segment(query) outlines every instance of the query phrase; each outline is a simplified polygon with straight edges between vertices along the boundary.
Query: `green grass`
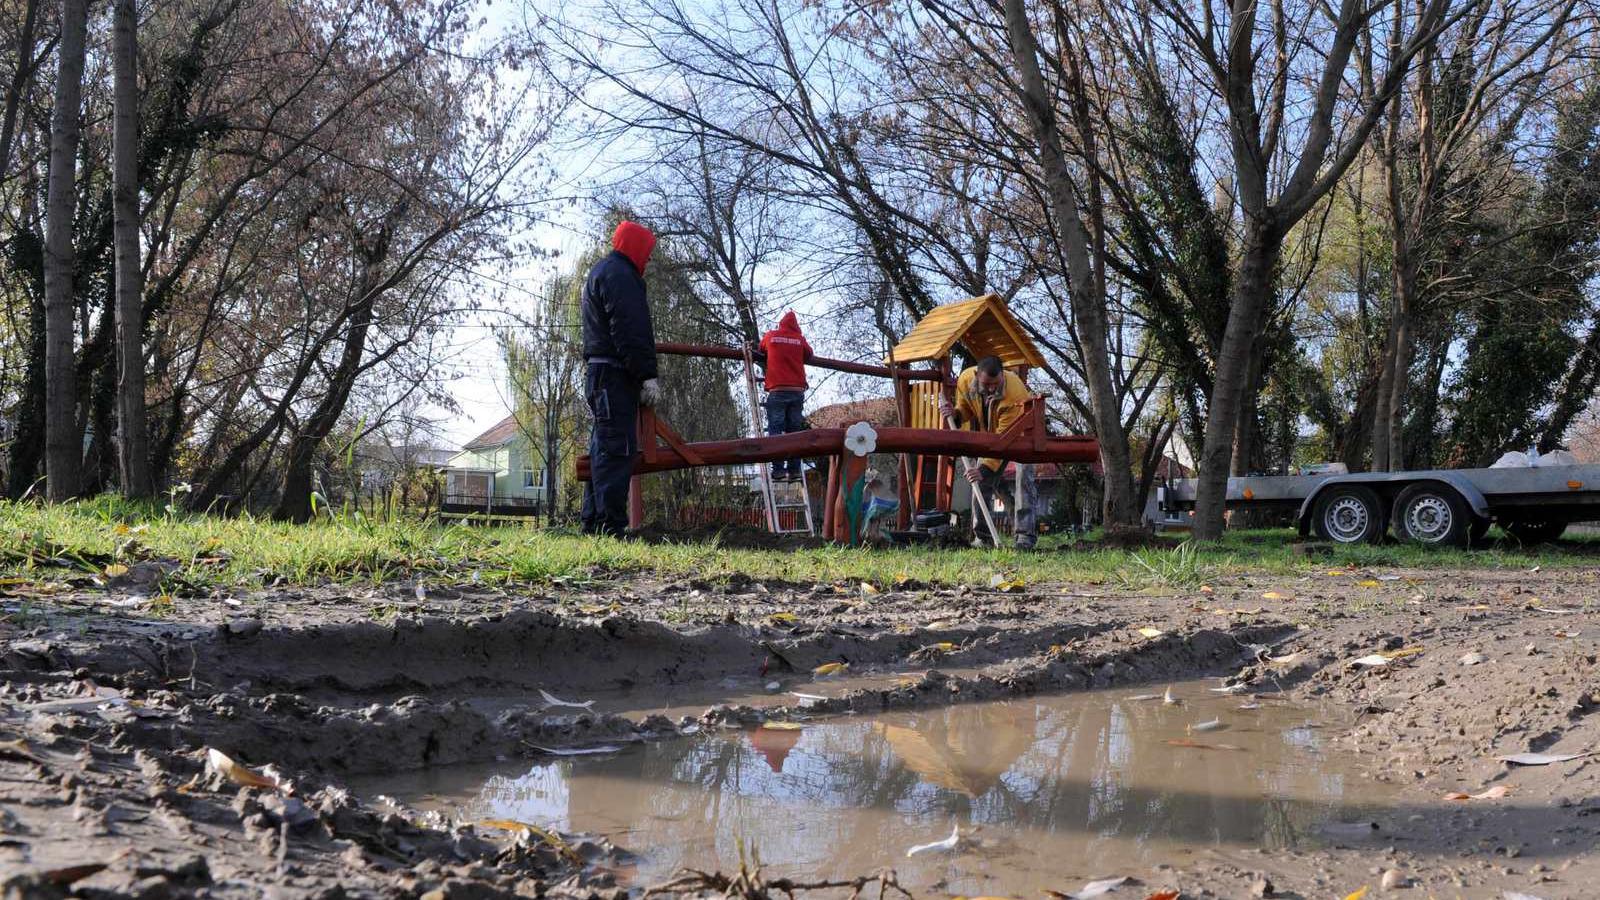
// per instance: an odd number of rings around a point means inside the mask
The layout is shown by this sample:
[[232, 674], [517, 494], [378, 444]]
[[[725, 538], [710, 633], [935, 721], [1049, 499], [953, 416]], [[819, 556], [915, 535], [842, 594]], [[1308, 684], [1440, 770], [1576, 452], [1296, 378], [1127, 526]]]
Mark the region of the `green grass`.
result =
[[715, 543], [651, 544], [587, 538], [567, 532], [522, 526], [481, 527], [407, 521], [325, 520], [303, 527], [260, 520], [171, 514], [158, 505], [132, 505], [109, 497], [59, 506], [0, 503], [0, 576], [38, 581], [104, 576], [110, 568], [153, 558], [177, 563], [163, 587], [174, 593], [203, 592], [214, 587], [248, 587], [275, 584], [374, 583], [408, 578], [431, 582], [538, 583], [591, 580], [612, 574], [641, 572], [716, 580], [738, 575], [795, 582], [868, 581], [881, 588], [904, 582], [986, 585], [995, 574], [1034, 584], [1045, 582], [1107, 583], [1130, 588], [1185, 589], [1234, 574], [1293, 575], [1334, 567], [1509, 568], [1576, 566], [1600, 564], [1600, 540], [1577, 540], [1546, 547], [1440, 551], [1394, 545], [1340, 549], [1330, 556], [1298, 556], [1294, 551], [1292, 530], [1237, 531], [1215, 546], [1199, 547], [1172, 539], [1172, 547], [1125, 550], [1103, 548], [1062, 550], [1058, 538], [1043, 541], [1044, 553], [1021, 554], [1006, 550], [965, 550], [827, 548], [793, 551], [729, 549]]

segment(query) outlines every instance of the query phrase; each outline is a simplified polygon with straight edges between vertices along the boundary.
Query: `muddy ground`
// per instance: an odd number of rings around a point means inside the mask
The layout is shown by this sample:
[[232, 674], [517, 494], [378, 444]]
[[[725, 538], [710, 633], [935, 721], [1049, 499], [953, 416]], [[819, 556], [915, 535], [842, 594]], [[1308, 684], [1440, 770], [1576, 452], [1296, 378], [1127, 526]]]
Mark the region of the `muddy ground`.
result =
[[[1541, 766], [1509, 766], [1494, 757], [1520, 752], [1583, 753], [1600, 749], [1599, 567], [1571, 571], [1322, 570], [1305, 577], [1237, 578], [1206, 586], [1006, 585], [1003, 591], [930, 586], [669, 581], [634, 576], [509, 591], [479, 587], [281, 588], [243, 595], [147, 600], [136, 583], [51, 594], [20, 584], [0, 587], [0, 866], [5, 897], [402, 896], [422, 897], [621, 896], [645, 886], [617, 882], [632, 850], [592, 836], [519, 834], [366, 804], [340, 787], [351, 776], [524, 756], [596, 741], [667, 740], [705, 726], [889, 709], [1218, 675], [1250, 692], [1337, 702], [1354, 712], [1337, 741], [1357, 753], [1367, 775], [1392, 787], [1395, 806], [1366, 831], [1307, 852], [1208, 851], [1140, 872], [1117, 895], [1341, 897], [1362, 884], [1417, 896], [1578, 898], [1600, 893], [1600, 756]], [[808, 684], [815, 666], [844, 661], [861, 686], [819, 705], [776, 692], [749, 706], [749, 683]], [[243, 787], [210, 748], [277, 783]], [[562, 699], [599, 699], [594, 710], [545, 706], [540, 690]], [[1382, 665], [1357, 665], [1357, 658], [1395, 653]], [[1447, 801], [1445, 795], [1487, 793], [1489, 798]]]

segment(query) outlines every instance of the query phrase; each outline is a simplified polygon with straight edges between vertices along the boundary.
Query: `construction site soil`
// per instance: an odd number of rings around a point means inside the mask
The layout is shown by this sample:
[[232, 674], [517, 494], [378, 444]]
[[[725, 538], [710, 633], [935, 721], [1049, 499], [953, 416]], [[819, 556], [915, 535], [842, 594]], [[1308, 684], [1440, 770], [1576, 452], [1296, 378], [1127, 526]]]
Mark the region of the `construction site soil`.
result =
[[[650, 887], [630, 882], [628, 839], [456, 821], [351, 794], [348, 781], [454, 764], [534, 758], [600, 743], [679, 740], [696, 731], [1144, 685], [1210, 676], [1234, 695], [1335, 704], [1348, 713], [1325, 739], [1354, 758], [1373, 792], [1393, 802], [1359, 827], [1311, 847], [1206, 847], [1140, 870], [1103, 873], [1126, 878], [1117, 895], [1341, 897], [1362, 887], [1443, 897], [1593, 897], [1600, 888], [1600, 756], [1525, 766], [1496, 760], [1509, 754], [1587, 754], [1600, 748], [1599, 570], [1330, 570], [1303, 576], [1233, 578], [1202, 587], [1002, 583], [994, 591], [924, 585], [800, 584], [619, 578], [522, 590], [413, 586], [290, 588], [158, 602], [112, 589], [0, 600], [0, 880], [8, 897], [622, 897]], [[804, 886], [755, 878], [694, 877], [674, 882], [673, 892], [765, 896]], [[824, 701], [792, 696], [830, 662], [838, 680]], [[877, 893], [892, 881], [881, 872], [857, 873]]]

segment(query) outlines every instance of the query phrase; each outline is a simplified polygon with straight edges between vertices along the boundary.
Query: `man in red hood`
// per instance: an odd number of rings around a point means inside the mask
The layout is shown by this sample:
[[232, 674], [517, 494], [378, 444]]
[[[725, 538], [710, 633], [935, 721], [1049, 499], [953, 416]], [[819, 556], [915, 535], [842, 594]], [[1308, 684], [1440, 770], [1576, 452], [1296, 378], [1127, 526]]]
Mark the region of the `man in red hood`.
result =
[[[764, 405], [768, 423], [767, 434], [774, 435], [796, 432], [804, 428], [803, 410], [805, 391], [808, 386], [805, 374], [805, 365], [814, 355], [799, 326], [795, 313], [789, 310], [780, 320], [778, 327], [766, 333], [760, 342], [760, 351], [765, 360], [765, 386], [767, 393]], [[771, 478], [775, 481], [799, 481], [801, 460], [792, 459], [773, 463]]]
[[625, 220], [619, 224], [612, 238], [613, 250], [593, 266], [584, 283], [580, 299], [584, 358], [586, 362], [586, 399], [594, 420], [590, 440], [591, 479], [585, 487], [582, 511], [584, 533], [622, 536], [628, 522], [627, 511], [628, 488], [638, 452], [637, 408], [655, 405], [659, 392], [653, 327], [643, 274], [657, 239], [647, 227]]

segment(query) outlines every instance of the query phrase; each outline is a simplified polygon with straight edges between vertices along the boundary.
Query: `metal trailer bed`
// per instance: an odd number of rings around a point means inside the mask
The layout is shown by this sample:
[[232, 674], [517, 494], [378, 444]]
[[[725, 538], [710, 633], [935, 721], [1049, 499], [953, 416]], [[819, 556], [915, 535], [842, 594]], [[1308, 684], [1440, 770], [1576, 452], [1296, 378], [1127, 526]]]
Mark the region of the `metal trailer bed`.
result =
[[[1558, 538], [1569, 523], [1600, 518], [1600, 465], [1563, 465], [1538, 467], [1407, 471], [1401, 472], [1232, 477], [1228, 481], [1226, 507], [1294, 510], [1301, 534], [1345, 544], [1380, 541], [1391, 526], [1396, 538], [1434, 546], [1468, 546], [1496, 523], [1526, 543]], [[1158, 489], [1157, 506], [1168, 512], [1192, 511], [1196, 492], [1195, 479], [1178, 479]]]

